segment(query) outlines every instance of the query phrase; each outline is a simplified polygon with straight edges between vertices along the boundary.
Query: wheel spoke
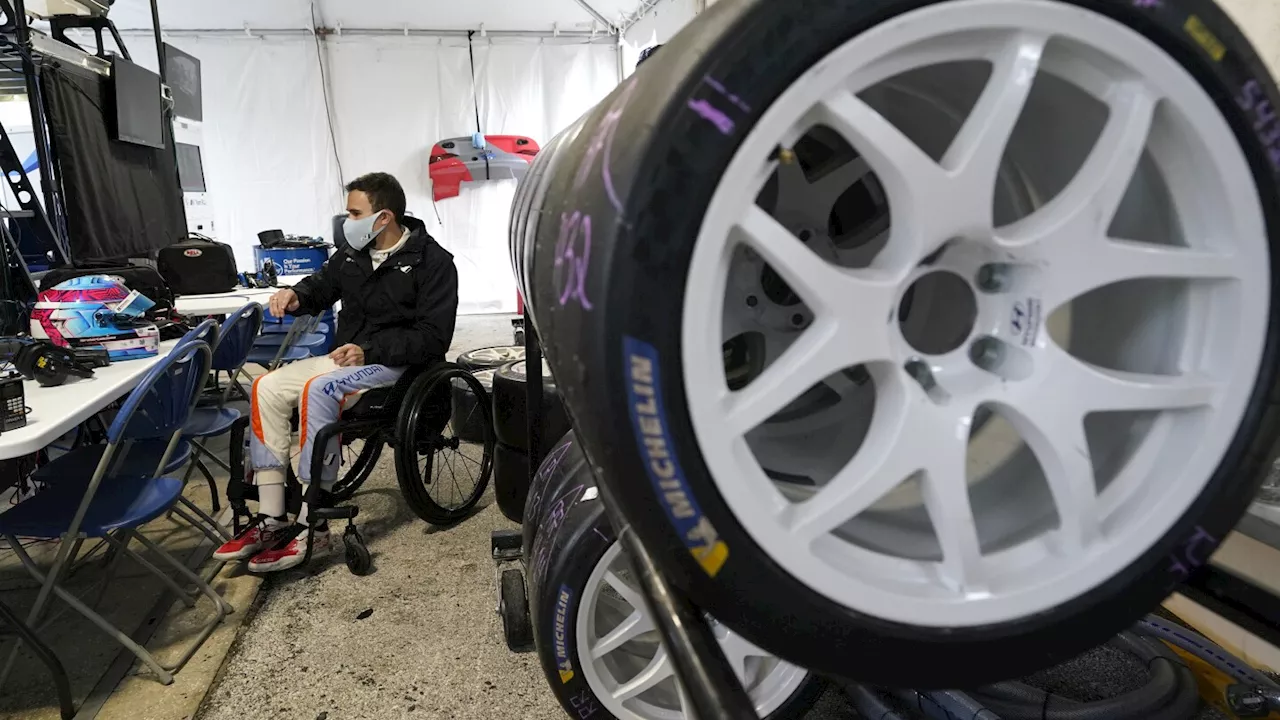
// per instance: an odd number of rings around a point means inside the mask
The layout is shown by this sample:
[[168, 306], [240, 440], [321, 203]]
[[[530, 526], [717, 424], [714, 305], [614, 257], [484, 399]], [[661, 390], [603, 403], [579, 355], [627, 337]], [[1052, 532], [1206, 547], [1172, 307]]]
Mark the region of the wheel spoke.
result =
[[603, 638], [590, 650], [590, 654], [593, 659], [599, 658], [615, 650], [639, 636], [655, 629], [651, 620], [645, 611], [641, 609], [634, 612]]
[[894, 217], [888, 246], [881, 257], [888, 266], [901, 270], [913, 267], [956, 234], [959, 228], [969, 228], [990, 214], [990, 210], [975, 210], [958, 185], [916, 144], [885, 118], [850, 91], [836, 91], [810, 113], [809, 122], [830, 127], [842, 135], [867, 162], [885, 188]]
[[[877, 376], [877, 388], [881, 390], [877, 400], [876, 417], [857, 454], [812, 498], [796, 506], [787, 508], [784, 522], [801, 540], [810, 541], [822, 536], [861, 514], [912, 475], [923, 468], [939, 432], [946, 433], [936, 426], [922, 427], [917, 423], [937, 423], [938, 417], [925, 405], [918, 405], [908, 414], [915, 393], [903, 382], [884, 382]], [[950, 433], [958, 432], [959, 428], [951, 428]]]
[[799, 240], [762, 210], [753, 207], [740, 227], [748, 244], [757, 249], [788, 283], [818, 314], [815, 324], [746, 388], [728, 396], [724, 411], [735, 434], [740, 435], [756, 427], [818, 383], [846, 367], [891, 357], [886, 320], [891, 314], [897, 286], [882, 273], [845, 271], [825, 262], [802, 245]]
[[959, 407], [933, 408], [933, 432], [919, 433], [928, 449], [924, 451], [925, 466], [922, 480], [925, 505], [942, 551], [942, 562], [939, 568], [940, 578], [947, 586], [962, 594], [982, 593], [988, 588], [978, 536], [977, 523], [970, 502], [966, 472], [971, 413], [961, 413]]
[[874, 313], [882, 309], [887, 313], [892, 306], [897, 288], [897, 279], [884, 272], [847, 270], [827, 262], [810, 250], [783, 225], [757, 206], [751, 206], [738, 226], [738, 237], [749, 247], [757, 252], [816, 313], [848, 313], [849, 320], [863, 322], [872, 315], [881, 326], [883, 318]]
[[745, 687], [747, 681], [746, 674], [746, 662], [749, 657], [767, 657], [767, 654], [733, 631], [727, 631], [727, 635], [719, 643], [728, 663], [733, 670], [739, 681]]
[[1068, 408], [1043, 404], [1032, 404], [1021, 409], [1004, 405], [1002, 414], [1031, 449], [1043, 470], [1060, 522], [1058, 534], [1060, 552], [1065, 555], [1077, 555], [1099, 538], [1101, 523], [1093, 462], [1084, 430], [1084, 414]]
[[[1155, 411], [1188, 409], [1210, 405], [1217, 399], [1224, 387], [1223, 383], [1192, 373], [1177, 375], [1165, 375], [1125, 372], [1102, 368], [1084, 362], [1072, 356], [1055, 344], [1050, 344], [1045, 353], [1046, 377], [1051, 378], [1053, 386], [1071, 388], [1071, 393], [1082, 415], [1090, 412], [1121, 411]], [[1045, 398], [1027, 393], [1018, 405], [1022, 407], [1045, 402]], [[1061, 403], [1049, 402], [1052, 407]]]
[[607, 584], [626, 602], [634, 609], [642, 613], [647, 612], [647, 607], [644, 603], [643, 599], [638, 591], [629, 585], [613, 571], [611, 570], [605, 573], [604, 579]]
[[620, 701], [624, 701], [637, 696], [652, 688], [662, 681], [673, 675], [673, 670], [667, 656], [666, 649], [660, 646], [655, 656], [645, 668], [634, 678], [615, 689], [612, 694], [614, 698]]
[[1041, 293], [1044, 311], [1049, 312], [1096, 289], [1116, 283], [1144, 278], [1219, 280], [1235, 278], [1241, 274], [1235, 257], [1222, 253], [1103, 238], [1069, 237], [1065, 234], [1056, 234], [1053, 238], [1041, 243], [1034, 250], [1037, 260], [1054, 271], [1045, 275]]
[[985, 191], [980, 205], [989, 211], [993, 207], [998, 172], [1010, 137], [1022, 112], [1036, 76], [1047, 36], [1019, 32], [1011, 35], [992, 59], [993, 69], [982, 94], [941, 162], [942, 167], [953, 173], [962, 184], [974, 192]]
[[[1116, 213], [1129, 187], [1147, 143], [1158, 98], [1139, 81], [1122, 81], [1113, 84], [1108, 95], [1110, 115], [1098, 140], [1080, 169], [1062, 192], [1039, 210], [1009, 226], [1000, 229], [998, 242], [1016, 255], [1021, 254], [1032, 260], [1059, 262], [1053, 268], [1055, 275], [1072, 274], [1083, 259], [1088, 258], [1090, 268], [1103, 266], [1101, 259], [1091, 254], [1103, 244]], [[1078, 259], [1068, 267], [1062, 267], [1060, 262], [1068, 262], [1070, 258]]]
[[847, 365], [839, 356], [847, 341], [840, 335], [838, 324], [821, 318], [810, 328], [769, 367], [747, 387], [728, 396], [723, 409], [724, 416], [733, 435], [740, 436], [759, 426], [811, 388]]
[[[871, 170], [866, 160], [859, 156], [808, 184], [805, 193], [804, 203], [823, 210], [824, 214], [828, 213], [843, 193], [870, 174]], [[824, 225], [827, 218], [823, 217]]]

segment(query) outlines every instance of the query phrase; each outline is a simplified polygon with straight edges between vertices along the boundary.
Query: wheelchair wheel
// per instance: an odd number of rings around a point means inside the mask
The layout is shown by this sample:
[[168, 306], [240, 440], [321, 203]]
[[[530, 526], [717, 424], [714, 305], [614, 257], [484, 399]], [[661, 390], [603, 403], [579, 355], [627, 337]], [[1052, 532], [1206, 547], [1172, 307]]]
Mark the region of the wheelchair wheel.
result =
[[349, 527], [344, 533], [343, 541], [344, 545], [345, 562], [350, 572], [358, 576], [368, 575], [372, 567], [372, 560], [371, 555], [362, 537], [354, 527]]
[[345, 502], [355, 494], [371, 474], [380, 457], [384, 443], [380, 435], [365, 439], [358, 439], [341, 446], [341, 476], [332, 488], [331, 493], [335, 502]]
[[476, 399], [485, 397], [484, 387], [472, 374], [451, 363], [419, 378], [409, 390], [397, 422], [395, 457], [398, 482], [406, 501], [419, 517], [435, 525], [453, 525], [468, 517], [484, 493], [492, 473], [495, 440], [489, 403], [476, 401], [473, 412], [482, 415], [483, 438], [481, 442], [469, 442], [458, 435], [467, 435], [462, 426], [470, 423], [466, 417], [456, 425], [452, 410], [457, 392], [464, 386]]

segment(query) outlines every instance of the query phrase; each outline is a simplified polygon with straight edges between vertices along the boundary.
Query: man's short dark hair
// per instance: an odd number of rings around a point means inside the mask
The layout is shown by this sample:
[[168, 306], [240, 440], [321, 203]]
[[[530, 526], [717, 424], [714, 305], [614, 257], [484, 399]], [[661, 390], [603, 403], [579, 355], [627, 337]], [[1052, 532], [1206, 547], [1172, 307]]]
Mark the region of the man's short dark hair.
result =
[[645, 62], [653, 56], [663, 45], [659, 44], [642, 50], [636, 65], [637, 69]]
[[397, 221], [402, 220], [406, 212], [406, 196], [400, 183], [389, 173], [376, 172], [360, 176], [345, 186], [347, 192], [361, 191], [367, 195], [374, 212], [389, 210], [393, 212]]

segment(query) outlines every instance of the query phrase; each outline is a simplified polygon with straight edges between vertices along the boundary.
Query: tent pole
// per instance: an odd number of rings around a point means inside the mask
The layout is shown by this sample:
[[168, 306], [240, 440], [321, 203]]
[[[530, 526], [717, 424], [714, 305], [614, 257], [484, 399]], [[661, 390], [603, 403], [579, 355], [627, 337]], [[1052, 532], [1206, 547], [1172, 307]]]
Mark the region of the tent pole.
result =
[[157, 56], [159, 75], [163, 84], [167, 84], [166, 71], [165, 65], [166, 65], [163, 47], [163, 42], [161, 38], [161, 29], [158, 6], [158, 0], [150, 0], [150, 7], [153, 24], [153, 30]]
[[[558, 36], [551, 31], [486, 30], [487, 38], [557, 38], [563, 41], [591, 41], [597, 44], [613, 43], [615, 36], [597, 32], [560, 30]], [[170, 37], [234, 37], [245, 40], [245, 31], [242, 27], [233, 29], [229, 28], [182, 29], [170, 28], [165, 31]], [[343, 27], [342, 36], [405, 36], [406, 28], [351, 28]], [[310, 37], [313, 33], [311, 28], [297, 28], [263, 29], [253, 28], [253, 38], [276, 36], [286, 37], [304, 35]], [[424, 29], [409, 28], [407, 34], [416, 37], [442, 37], [466, 39], [468, 30]], [[148, 29], [119, 29], [121, 34], [127, 36], [149, 35], [153, 32]], [[330, 28], [317, 28], [319, 32], [327, 34]]]

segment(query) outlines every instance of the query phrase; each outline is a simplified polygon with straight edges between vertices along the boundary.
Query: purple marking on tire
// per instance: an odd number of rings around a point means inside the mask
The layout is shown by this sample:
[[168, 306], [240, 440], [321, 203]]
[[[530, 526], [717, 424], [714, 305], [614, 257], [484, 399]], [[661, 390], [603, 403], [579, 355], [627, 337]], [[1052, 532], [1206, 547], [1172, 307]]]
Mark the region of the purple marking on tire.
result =
[[554, 255], [554, 265], [556, 269], [565, 268], [566, 275], [559, 300], [562, 307], [575, 298], [584, 310], [591, 311], [593, 307], [586, 294], [585, 283], [588, 270], [592, 239], [592, 217], [576, 211], [571, 214], [562, 212], [560, 235]]
[[745, 112], [750, 112], [751, 108], [737, 96], [727, 91], [722, 83], [709, 76], [704, 76], [704, 82], [722, 95], [737, 107]]
[[731, 135], [736, 126], [732, 119], [705, 99], [689, 100], [688, 107], [693, 111], [716, 127], [723, 135]]

